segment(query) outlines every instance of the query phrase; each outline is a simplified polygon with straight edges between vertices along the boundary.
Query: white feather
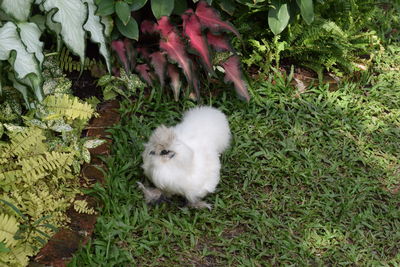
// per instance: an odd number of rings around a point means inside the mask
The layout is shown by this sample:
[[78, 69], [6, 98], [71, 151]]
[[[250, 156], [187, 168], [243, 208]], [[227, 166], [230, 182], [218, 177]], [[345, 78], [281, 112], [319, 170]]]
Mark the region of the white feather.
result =
[[177, 194], [186, 197], [190, 203], [194, 204], [199, 201], [209, 193], [214, 192], [219, 182], [220, 176], [220, 163], [219, 156], [229, 145], [231, 137], [229, 126], [226, 116], [220, 110], [210, 107], [204, 107], [192, 108], [184, 114], [182, 122], [174, 127], [168, 128], [162, 125], [155, 130], [146, 145], [143, 154], [143, 168], [146, 175], [153, 183], [156, 187], [162, 190], [164, 194], [169, 195]]

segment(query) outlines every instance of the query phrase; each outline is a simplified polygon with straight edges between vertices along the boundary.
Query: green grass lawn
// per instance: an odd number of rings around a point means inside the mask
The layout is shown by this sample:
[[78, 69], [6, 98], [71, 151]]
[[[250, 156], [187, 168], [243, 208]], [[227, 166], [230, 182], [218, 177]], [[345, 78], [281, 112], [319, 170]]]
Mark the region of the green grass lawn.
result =
[[[294, 88], [286, 86], [283, 78], [276, 75], [268, 80], [253, 82], [252, 99], [248, 104], [240, 101], [230, 92], [216, 98], [206, 99], [204, 104], [218, 107], [228, 115], [233, 136], [231, 147], [222, 157], [221, 182], [216, 193], [207, 196], [206, 201], [213, 204], [213, 211], [184, 208], [182, 199], [174, 198], [171, 202], [148, 207], [135, 182], [145, 180], [140, 164], [143, 146], [152, 130], [161, 123], [172, 125], [178, 122], [183, 111], [195, 105], [190, 101], [173, 102], [158, 94], [134, 103], [122, 102], [122, 121], [110, 133], [114, 140], [112, 156], [106, 159], [108, 167], [106, 188], [95, 186], [93, 193], [104, 202], [92, 241], [77, 254], [69, 266], [256, 266], [275, 265], [315, 266], [344, 265], [375, 266], [379, 265], [398, 266], [400, 262], [400, 194], [398, 193], [400, 181], [400, 73], [392, 67], [399, 65], [400, 49], [392, 46], [392, 51], [376, 66], [374, 75], [366, 75], [358, 83], [343, 82], [336, 91], [330, 91], [326, 86], [314, 87], [297, 97]], [[277, 82], [272, 86], [271, 79]]]

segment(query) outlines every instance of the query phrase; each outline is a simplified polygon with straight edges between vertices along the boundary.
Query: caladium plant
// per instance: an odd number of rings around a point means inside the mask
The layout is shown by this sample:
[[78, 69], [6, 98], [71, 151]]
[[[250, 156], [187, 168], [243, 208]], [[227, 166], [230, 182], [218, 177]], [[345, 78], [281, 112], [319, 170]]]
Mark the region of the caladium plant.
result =
[[[42, 80], [41, 69], [44, 56], [43, 51], [43, 44], [40, 39], [44, 31], [48, 30], [56, 34], [58, 40], [58, 44], [64, 43], [72, 52], [79, 56], [82, 64], [84, 64], [85, 54], [86, 39], [88, 35], [92, 41], [99, 44], [99, 52], [104, 58], [107, 66], [110, 71], [109, 51], [107, 47], [105, 21], [94, 13], [97, 8], [92, 0], [1, 0], [0, 5], [0, 61], [8, 61], [12, 71], [5, 71], [6, 64], [1, 64], [0, 74], [8, 73], [8, 79], [13, 83], [13, 87], [20, 90], [29, 108], [29, 97], [32, 96], [37, 100], [41, 101], [45, 98], [42, 88]], [[34, 15], [32, 10], [36, 10]], [[1, 83], [5, 79], [0, 79]]]
[[[177, 100], [182, 85], [186, 85], [199, 96], [200, 77], [208, 79], [213, 76], [218, 75], [217, 71], [222, 71], [225, 76], [224, 81], [228, 83], [233, 83], [239, 96], [249, 101], [249, 96], [246, 83], [242, 76], [239, 57], [235, 53], [230, 44], [228, 33], [232, 33], [240, 38], [238, 31], [228, 22], [222, 20], [217, 12], [205, 1], [199, 1], [195, 9], [187, 9], [180, 17], [180, 24], [172, 24], [170, 17], [164, 16], [155, 21], [146, 20], [141, 23], [140, 30], [142, 35], [156, 41], [154, 45], [150, 45], [144, 41], [133, 42], [117, 40], [112, 42], [112, 47], [127, 72], [136, 71], [151, 87], [156, 81], [161, 87], [168, 86], [172, 88], [175, 99]], [[225, 55], [222, 60], [214, 60], [221, 51]], [[135, 60], [139, 64], [133, 64], [128, 55], [136, 55]], [[183, 81], [180, 72], [186, 77]]]

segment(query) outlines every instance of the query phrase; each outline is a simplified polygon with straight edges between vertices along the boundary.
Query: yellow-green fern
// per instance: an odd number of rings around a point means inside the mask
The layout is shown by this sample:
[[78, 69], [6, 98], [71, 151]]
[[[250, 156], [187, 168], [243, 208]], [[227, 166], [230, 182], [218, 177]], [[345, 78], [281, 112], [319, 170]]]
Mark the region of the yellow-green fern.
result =
[[10, 248], [17, 244], [17, 240], [14, 239], [15, 234], [17, 233], [19, 224], [14, 216], [12, 216], [2, 213], [4, 214], [0, 214], [0, 242], [2, 242], [9, 248]]
[[[59, 116], [64, 117], [69, 120], [79, 119], [86, 120], [90, 119], [94, 113], [93, 107], [89, 104], [81, 101], [77, 98], [65, 94], [57, 96], [51, 95], [45, 98], [43, 102], [44, 107], [49, 111]], [[54, 118], [52, 115], [48, 119]]]

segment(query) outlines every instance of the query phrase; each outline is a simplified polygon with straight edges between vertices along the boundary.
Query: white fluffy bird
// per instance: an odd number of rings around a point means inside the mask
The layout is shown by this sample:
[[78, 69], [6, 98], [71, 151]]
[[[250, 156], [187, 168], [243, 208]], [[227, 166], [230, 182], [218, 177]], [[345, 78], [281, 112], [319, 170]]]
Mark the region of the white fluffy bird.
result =
[[177, 195], [183, 196], [189, 201], [189, 206], [197, 208], [207, 208], [211, 209], [211, 205], [200, 200], [208, 194], [214, 192], [220, 179], [220, 165], [219, 155], [229, 146], [231, 135], [228, 122], [226, 117], [222, 112], [215, 108], [203, 106], [191, 109], [185, 113], [182, 122], [173, 127], [160, 126], [154, 131], [149, 140], [142, 155], [144, 173], [158, 189], [149, 189], [138, 183], [145, 195], [147, 203], [159, 198], [162, 194], [166, 196]]

